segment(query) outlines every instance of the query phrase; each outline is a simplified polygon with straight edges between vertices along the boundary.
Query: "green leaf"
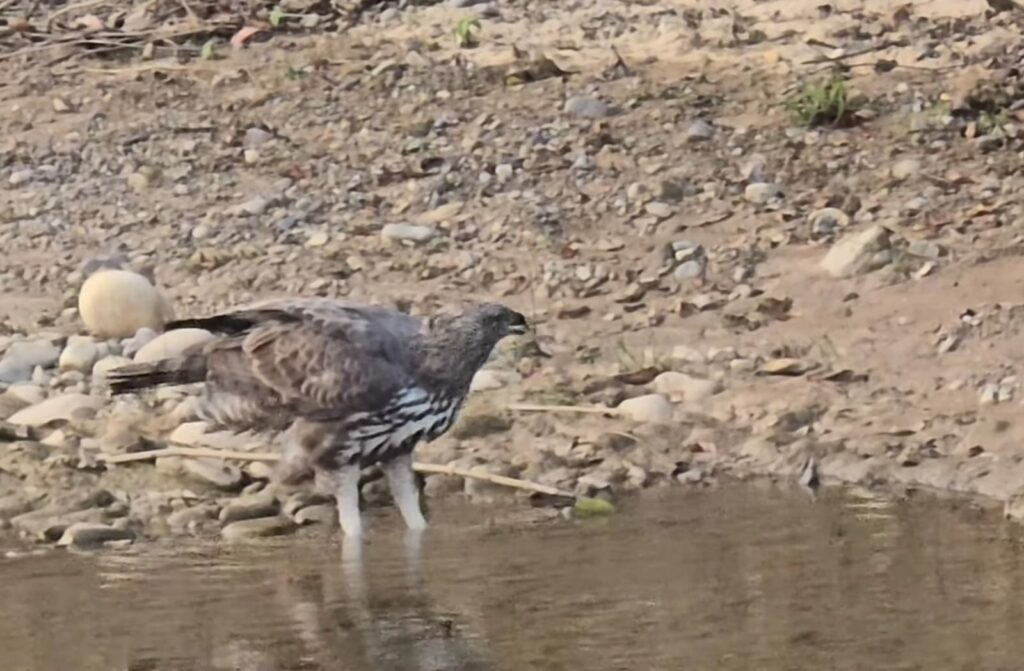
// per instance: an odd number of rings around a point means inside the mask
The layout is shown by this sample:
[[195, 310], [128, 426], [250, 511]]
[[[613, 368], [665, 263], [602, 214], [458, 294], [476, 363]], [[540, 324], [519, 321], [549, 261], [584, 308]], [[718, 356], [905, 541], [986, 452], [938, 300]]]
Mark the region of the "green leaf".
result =
[[614, 513], [615, 509], [611, 503], [603, 499], [581, 496], [576, 499], [573, 508], [576, 515], [583, 517], [602, 516]]
[[271, 12], [269, 18], [269, 23], [274, 27], [278, 27], [281, 22], [286, 16], [285, 12], [282, 10], [280, 6], [275, 6]]
[[211, 38], [203, 44], [200, 53], [200, 57], [205, 60], [210, 60], [214, 58], [215, 54], [215, 39]]

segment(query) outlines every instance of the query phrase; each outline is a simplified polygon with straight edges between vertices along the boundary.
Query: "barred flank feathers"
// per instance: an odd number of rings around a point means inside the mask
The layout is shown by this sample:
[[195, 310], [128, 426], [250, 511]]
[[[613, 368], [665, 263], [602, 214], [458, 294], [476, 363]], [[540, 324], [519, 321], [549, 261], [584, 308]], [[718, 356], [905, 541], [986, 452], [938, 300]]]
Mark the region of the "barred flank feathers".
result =
[[180, 385], [205, 381], [206, 373], [205, 360], [201, 357], [167, 359], [150, 363], [130, 364], [120, 367], [108, 373], [108, 381], [112, 394], [116, 395], [167, 384]]

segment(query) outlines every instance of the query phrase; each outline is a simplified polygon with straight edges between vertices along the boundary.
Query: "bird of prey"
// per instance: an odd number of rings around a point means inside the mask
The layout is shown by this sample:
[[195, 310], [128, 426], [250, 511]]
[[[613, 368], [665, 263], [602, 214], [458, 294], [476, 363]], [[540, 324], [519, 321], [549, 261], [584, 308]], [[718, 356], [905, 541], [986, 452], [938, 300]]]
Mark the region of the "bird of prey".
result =
[[195, 408], [198, 417], [216, 426], [236, 430], [281, 431], [285, 446], [274, 477], [281, 482], [294, 482], [312, 471], [319, 488], [328, 488], [335, 494], [342, 531], [347, 537], [362, 535], [358, 487], [361, 468], [377, 463], [386, 475], [396, 506], [409, 529], [420, 530], [426, 527], [412, 465], [412, 450], [419, 441], [432, 441], [452, 427], [475, 374], [503, 337], [527, 333], [528, 325], [524, 315], [496, 303], [478, 303], [458, 314], [437, 314], [422, 319], [385, 307], [321, 298], [288, 298], [265, 301], [211, 316], [177, 320], [167, 324], [166, 329], [201, 328], [216, 336], [187, 349], [179, 356], [153, 362], [129, 364], [110, 372], [107, 380], [114, 395], [163, 385], [204, 384]]

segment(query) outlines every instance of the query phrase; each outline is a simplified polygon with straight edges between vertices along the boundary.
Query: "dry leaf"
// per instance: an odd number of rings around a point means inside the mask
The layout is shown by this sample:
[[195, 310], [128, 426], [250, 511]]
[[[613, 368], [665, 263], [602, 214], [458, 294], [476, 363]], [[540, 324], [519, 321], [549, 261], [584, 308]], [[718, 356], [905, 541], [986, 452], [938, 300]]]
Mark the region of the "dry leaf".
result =
[[263, 31], [263, 28], [251, 26], [243, 26], [234, 34], [230, 40], [232, 48], [237, 49], [241, 49], [249, 38]]

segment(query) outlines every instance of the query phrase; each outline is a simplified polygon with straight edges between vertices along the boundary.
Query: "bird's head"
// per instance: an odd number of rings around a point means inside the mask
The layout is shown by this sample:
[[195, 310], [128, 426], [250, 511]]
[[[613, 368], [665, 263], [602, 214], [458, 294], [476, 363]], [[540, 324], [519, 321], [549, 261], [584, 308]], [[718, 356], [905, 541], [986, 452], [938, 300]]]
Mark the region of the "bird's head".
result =
[[506, 336], [526, 334], [530, 330], [524, 315], [499, 304], [491, 303], [479, 303], [470, 306], [457, 314], [436, 314], [427, 321], [427, 336], [424, 341], [426, 357], [423, 368], [439, 378], [447, 380], [456, 386], [468, 388], [473, 375], [488, 359], [495, 345]]
[[497, 342], [510, 335], [522, 335], [529, 332], [529, 326], [524, 315], [497, 303], [476, 303], [457, 314], [437, 314], [429, 320], [428, 330], [436, 336], [446, 340], [453, 339], [461, 341], [463, 345], [471, 347], [482, 347], [489, 351]]
[[499, 304], [493, 303], [482, 303], [469, 313], [474, 316], [482, 331], [497, 341], [509, 335], [525, 335], [529, 330], [529, 326], [524, 315]]

